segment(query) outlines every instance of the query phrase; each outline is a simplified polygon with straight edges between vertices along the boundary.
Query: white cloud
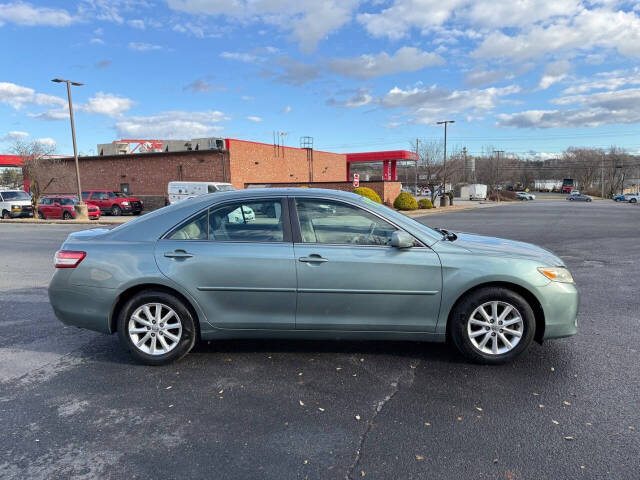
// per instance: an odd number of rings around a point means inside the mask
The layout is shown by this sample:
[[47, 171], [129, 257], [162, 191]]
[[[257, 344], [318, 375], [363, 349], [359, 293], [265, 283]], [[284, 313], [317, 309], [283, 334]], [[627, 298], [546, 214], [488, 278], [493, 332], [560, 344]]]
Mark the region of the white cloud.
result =
[[104, 40], [103, 40], [100, 38], [94, 37], [96, 38], [92, 38], [90, 41], [91, 44], [96, 44], [101, 45], [105, 43]]
[[197, 79], [183, 87], [183, 91], [190, 91], [194, 93], [209, 93], [218, 90], [224, 90], [223, 86], [213, 84], [209, 81], [205, 79]]
[[35, 139], [35, 142], [39, 143], [45, 147], [54, 148], [56, 147], [57, 143], [54, 139], [49, 137], [44, 137], [46, 138], [39, 138]]
[[[120, 115], [127, 111], [133, 106], [135, 102], [128, 98], [113, 94], [101, 92], [97, 92], [95, 96], [91, 97], [86, 103], [74, 104], [74, 111], [115, 117]], [[69, 118], [68, 104], [65, 102], [60, 108], [48, 110], [36, 114], [28, 113], [27, 117], [51, 121], [61, 120], [65, 120]]]
[[146, 26], [144, 21], [140, 19], [132, 19], [134, 20], [130, 20], [127, 22], [131, 27], [142, 30], [145, 30]]
[[258, 123], [263, 121], [263, 119], [261, 117], [257, 116], [247, 116], [246, 119], [252, 122]]
[[115, 125], [118, 135], [124, 138], [160, 138], [165, 139], [205, 137], [218, 134], [224, 128], [218, 124], [229, 119], [225, 114], [219, 111], [190, 112], [186, 111], [169, 111], [150, 116], [134, 116], [118, 120]]
[[276, 26], [282, 30], [289, 31], [292, 39], [298, 42], [302, 51], [309, 53], [315, 49], [318, 42], [350, 21], [354, 10], [361, 0], [235, 0], [231, 2], [227, 0], [168, 0], [168, 6], [174, 10], [189, 13], [195, 15], [208, 15], [216, 17], [224, 17], [244, 23], [260, 22]]
[[9, 142], [14, 141], [28, 137], [30, 135], [26, 132], [20, 131], [8, 131], [4, 136], [0, 137], [0, 142]]
[[220, 55], [222, 58], [240, 61], [246, 63], [255, 63], [261, 60], [259, 57], [251, 53], [233, 52], [224, 51]]
[[526, 26], [555, 17], [571, 16], [579, 12], [582, 8], [582, 2], [578, 0], [529, 0], [507, 1], [483, 0], [468, 1], [468, 6], [462, 15], [476, 26], [498, 28]]
[[547, 65], [544, 75], [541, 77], [538, 88], [544, 90], [548, 88], [552, 85], [565, 79], [571, 68], [571, 64], [566, 60], [561, 60], [559, 61], [553, 62]]
[[25, 87], [9, 82], [0, 82], [0, 103], [4, 103], [9, 105], [15, 109], [18, 109], [25, 105], [29, 104], [43, 106], [57, 106], [66, 105], [66, 101], [59, 97], [47, 94], [37, 93], [33, 88]]
[[300, 62], [289, 57], [284, 56], [277, 59], [273, 64], [277, 69], [276, 71], [270, 70], [266, 70], [262, 72], [264, 76], [270, 77], [274, 77], [276, 81], [299, 87], [320, 77], [321, 73], [321, 68], [315, 65]]
[[570, 95], [584, 93], [595, 90], [615, 90], [627, 85], [640, 85], [640, 68], [636, 67], [632, 71], [618, 70], [608, 72], [601, 72], [597, 73], [591, 77], [584, 79], [577, 80], [572, 86], [565, 89], [562, 93]]
[[450, 0], [446, 2], [439, 0], [396, 0], [393, 5], [377, 13], [364, 13], [357, 15], [357, 19], [373, 37], [387, 37], [395, 40], [409, 36], [411, 28], [416, 28], [425, 33], [435, 26], [441, 25], [450, 18], [455, 9], [465, 4], [466, 0]]
[[101, 92], [97, 92], [95, 96], [91, 97], [86, 104], [79, 105], [78, 110], [84, 112], [112, 116], [117, 116], [129, 110], [133, 106], [134, 101], [128, 98], [112, 94]]
[[602, 8], [593, 10], [583, 9], [575, 17], [562, 19], [547, 25], [534, 25], [520, 33], [510, 36], [502, 32], [493, 32], [486, 37], [471, 55], [476, 58], [504, 58], [517, 61], [539, 58], [548, 54], [588, 52], [595, 48], [613, 49], [622, 55], [632, 57], [640, 57], [640, 17], [633, 12], [613, 11]]
[[72, 17], [66, 10], [34, 6], [29, 3], [20, 1], [0, 4], [0, 26], [4, 22], [9, 22], [24, 26], [45, 26], [62, 27], [69, 26], [72, 22]]
[[140, 42], [129, 42], [128, 47], [131, 50], [143, 52], [151, 51], [160, 50], [163, 48], [162, 46], [148, 43]]
[[344, 100], [337, 100], [332, 97], [327, 100], [326, 104], [332, 106], [337, 106], [351, 108], [355, 108], [364, 106], [372, 103], [374, 100], [370, 93], [368, 89], [360, 89], [350, 94], [352, 95]]
[[608, 124], [631, 124], [640, 122], [640, 88], [603, 92], [587, 95], [579, 95], [562, 97], [552, 100], [553, 104], [564, 106], [576, 104], [577, 108], [546, 110], [531, 110], [510, 114], [502, 114], [496, 115], [499, 126], [520, 128], [552, 128], [593, 127]]
[[375, 77], [397, 73], [417, 71], [429, 66], [444, 64], [444, 59], [436, 54], [422, 51], [414, 47], [405, 47], [400, 48], [392, 55], [382, 52], [376, 55], [365, 54], [355, 58], [351, 58], [333, 59], [329, 64], [329, 69], [333, 72], [346, 76], [367, 79]]
[[486, 86], [504, 79], [508, 77], [507, 73], [502, 70], [475, 70], [468, 72], [465, 76], [465, 85], [471, 87], [479, 87]]
[[286, 114], [291, 112], [292, 108], [290, 105], [286, 105], [280, 112]]
[[411, 122], [429, 124], [441, 119], [446, 116], [465, 114], [467, 118], [476, 118], [496, 108], [502, 98], [521, 92], [520, 87], [513, 85], [501, 88], [492, 87], [484, 89], [456, 90], [452, 91], [435, 85], [428, 87], [418, 87], [404, 90], [394, 86], [379, 102], [385, 108], [391, 109], [400, 108], [404, 110], [405, 115], [410, 116]]

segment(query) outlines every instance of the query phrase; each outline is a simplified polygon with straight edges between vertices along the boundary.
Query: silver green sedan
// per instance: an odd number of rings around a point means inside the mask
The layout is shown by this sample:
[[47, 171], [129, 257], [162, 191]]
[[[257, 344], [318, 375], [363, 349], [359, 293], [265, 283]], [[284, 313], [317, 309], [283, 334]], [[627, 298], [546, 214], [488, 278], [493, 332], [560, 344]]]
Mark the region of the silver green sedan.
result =
[[431, 229], [399, 213], [354, 194], [322, 189], [266, 189], [215, 193], [186, 200], [148, 214], [112, 229], [94, 229], [70, 234], [55, 257], [56, 270], [49, 287], [49, 297], [57, 318], [66, 324], [106, 333], [116, 333], [137, 360], [152, 365], [165, 364], [186, 355], [198, 340], [241, 338], [367, 339], [451, 341], [465, 357], [476, 362], [495, 364], [511, 360], [526, 350], [532, 342], [572, 335], [577, 332], [578, 291], [563, 261], [549, 251], [530, 244], [496, 238]]

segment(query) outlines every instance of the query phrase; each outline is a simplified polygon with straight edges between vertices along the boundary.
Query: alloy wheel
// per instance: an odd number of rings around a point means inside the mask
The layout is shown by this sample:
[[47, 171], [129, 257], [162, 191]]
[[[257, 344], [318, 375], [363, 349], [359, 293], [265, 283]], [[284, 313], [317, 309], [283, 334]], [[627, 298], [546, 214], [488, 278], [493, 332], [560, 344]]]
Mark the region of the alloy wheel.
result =
[[467, 334], [473, 347], [485, 354], [492, 355], [500, 355], [511, 351], [520, 341], [524, 333], [524, 323], [521, 315], [515, 306], [503, 301], [491, 301], [482, 304], [475, 309], [470, 316], [467, 323]]
[[137, 308], [130, 317], [128, 323], [128, 332], [130, 340], [137, 349], [144, 353], [151, 355], [163, 355], [171, 351], [179, 344], [182, 334], [182, 323], [176, 312], [170, 307], [165, 304], [159, 303], [148, 303]]

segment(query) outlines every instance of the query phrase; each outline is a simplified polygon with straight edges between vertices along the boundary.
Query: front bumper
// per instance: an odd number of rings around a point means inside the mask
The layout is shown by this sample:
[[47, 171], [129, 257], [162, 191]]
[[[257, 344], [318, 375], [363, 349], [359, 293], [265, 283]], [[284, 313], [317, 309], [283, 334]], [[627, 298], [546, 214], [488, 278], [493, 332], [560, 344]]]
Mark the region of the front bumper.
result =
[[23, 209], [18, 211], [14, 210], [10, 212], [11, 219], [12, 218], [29, 218], [33, 217], [33, 212], [31, 209], [27, 210]]
[[543, 340], [566, 337], [577, 333], [577, 320], [579, 305], [579, 292], [575, 284], [555, 282], [551, 281], [548, 285], [538, 288], [539, 293], [538, 298], [541, 303], [545, 318], [545, 324]]

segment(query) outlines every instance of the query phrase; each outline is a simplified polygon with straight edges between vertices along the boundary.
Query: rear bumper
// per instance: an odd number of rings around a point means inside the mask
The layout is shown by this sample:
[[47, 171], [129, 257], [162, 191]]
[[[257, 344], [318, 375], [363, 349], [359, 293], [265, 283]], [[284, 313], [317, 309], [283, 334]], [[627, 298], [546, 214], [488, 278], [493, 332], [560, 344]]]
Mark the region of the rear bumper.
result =
[[543, 340], [566, 337], [577, 334], [577, 320], [579, 305], [579, 292], [575, 284], [562, 283], [556, 282], [550, 282], [547, 286], [539, 288], [540, 298], [545, 317], [545, 327]]
[[110, 313], [113, 305], [118, 296], [116, 290], [112, 289], [71, 285], [68, 281], [69, 272], [62, 269], [55, 272], [48, 289], [49, 300], [56, 316], [62, 323], [103, 333], [111, 333], [110, 322]]

